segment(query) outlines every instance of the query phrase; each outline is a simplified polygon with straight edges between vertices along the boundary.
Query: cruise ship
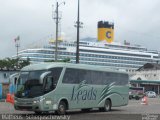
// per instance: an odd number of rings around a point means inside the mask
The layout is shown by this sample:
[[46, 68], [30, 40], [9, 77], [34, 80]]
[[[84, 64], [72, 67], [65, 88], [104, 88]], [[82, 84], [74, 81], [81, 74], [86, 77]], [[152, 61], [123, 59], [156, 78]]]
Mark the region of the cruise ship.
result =
[[[121, 70], [130, 71], [135, 70], [147, 63], [155, 63], [159, 62], [159, 55], [158, 51], [151, 51], [146, 49], [148, 48], [137, 45], [132, 45], [129, 43], [125, 41], [122, 43], [116, 42], [108, 43], [104, 41], [98, 41], [94, 38], [84, 38], [86, 39], [81, 39], [79, 45], [79, 56], [80, 60], [78, 61], [82, 64], [87, 64], [96, 65], [107, 66], [105, 67]], [[24, 60], [25, 59], [29, 58], [31, 63], [38, 63], [43, 62], [50, 61], [55, 59], [55, 43], [49, 43], [48, 41], [48, 44], [41, 46], [33, 48], [29, 48], [19, 51], [18, 55], [19, 58]], [[76, 61], [76, 42], [72, 41], [68, 42], [69, 41], [61, 41], [63, 42], [58, 42], [58, 60], [62, 60], [68, 58], [69, 58], [71, 63], [75, 63]], [[17, 56], [13, 56], [13, 58], [16, 58]]]

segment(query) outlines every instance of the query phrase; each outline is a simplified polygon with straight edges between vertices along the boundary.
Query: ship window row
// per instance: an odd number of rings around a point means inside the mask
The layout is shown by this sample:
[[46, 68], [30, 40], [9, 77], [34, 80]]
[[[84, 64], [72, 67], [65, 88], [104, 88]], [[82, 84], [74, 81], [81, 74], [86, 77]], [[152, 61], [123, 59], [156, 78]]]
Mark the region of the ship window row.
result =
[[[34, 53], [38, 55], [39, 54], [54, 54], [56, 52], [52, 51], [47, 51], [43, 52], [37, 51], [38, 52], [34, 51], [29, 51], [31, 52], [23, 52], [26, 53], [30, 53], [34, 54]], [[58, 54], [65, 55], [71, 55], [75, 56], [76, 54], [72, 52], [60, 52], [59, 50]]]
[[[108, 66], [113, 67], [111, 66], [120, 67], [131, 67], [135, 68], [135, 67], [138, 68], [139, 68], [139, 67], [144, 65], [144, 63], [138, 65], [138, 64], [127, 63], [129, 64], [125, 63], [126, 64], [118, 63], [119, 64], [112, 62], [104, 62], [98, 61], [97, 62], [95, 61], [96, 62], [92, 61], [85, 60], [87, 61], [80, 60], [80, 63], [85, 64], [98, 65]], [[76, 58], [72, 59], [72, 60], [76, 60], [74, 59]], [[136, 66], [137, 66], [138, 67], [136, 67]]]
[[[43, 54], [27, 54], [29, 55], [22, 54], [24, 55], [20, 55], [20, 57], [33, 57], [46, 58], [53, 58], [54, 54], [49, 55], [45, 54], [47, 55]], [[71, 56], [75, 56], [73, 53], [69, 55], [70, 54], [62, 54], [58, 53], [58, 55], [65, 55], [67, 58], [67, 55]]]
[[[56, 48], [52, 46], [46, 46], [43, 48], [54, 49]], [[66, 50], [66, 48], [62, 48], [58, 47], [58, 50]]]
[[147, 57], [151, 58], [151, 55], [144, 55], [136, 54], [122, 53], [116, 52], [102, 51], [88, 50], [86, 50], [80, 49], [81, 52], [85, 52], [98, 53], [102, 54], [102, 53], [116, 55], [124, 55], [133, 56], [142, 57], [146, 57], [149, 58]]
[[105, 62], [118, 63], [131, 64], [138, 64], [143, 65], [145, 63], [141, 62], [128, 61], [116, 60], [111, 60], [103, 59], [99, 59], [85, 58], [80, 58], [80, 60], [84, 60], [98, 62]]
[[[79, 60], [83, 62], [84, 61], [86, 61], [90, 63], [93, 62], [93, 64], [97, 64], [95, 63], [100, 64], [106, 64], [104, 63], [113, 64], [119, 64], [123, 65], [126, 64], [126, 66], [131, 65], [136, 65], [140, 66], [145, 65], [143, 64], [147, 62], [142, 63], [144, 62], [140, 63], [132, 62], [120, 61], [122, 62], [118, 61], [104, 61], [106, 62], [102, 61], [95, 61], [83, 60]], [[74, 60], [76, 59], [71, 59]], [[150, 62], [153, 63], [155, 62]], [[112, 66], [112, 65], [111, 64], [111, 66]]]
[[[124, 53], [110, 52], [100, 51], [86, 50], [79, 50], [82, 52], [87, 52], [102, 53], [116, 55], [125, 55], [139, 57], [152, 57], [150, 55], [146, 55], [132, 54]], [[36, 53], [39, 54], [37, 53], [42, 54], [42, 53], [49, 54], [54, 54], [54, 51], [39, 50], [34, 50], [30, 51], [26, 51], [23, 53]], [[102, 57], [102, 58], [107, 57], [103, 55], [99, 56], [98, 56], [94, 54], [95, 55], [89, 54], [79, 54], [82, 56], [89, 56], [93, 57], [91, 56]], [[75, 55], [75, 53], [67, 52], [59, 52], [59, 54], [66, 55]], [[158, 56], [153, 56], [153, 58], [158, 58]]]
[[[141, 65], [137, 66], [138, 65], [132, 65], [120, 64], [116, 64], [104, 63], [100, 63], [90, 62], [84, 61], [80, 61], [81, 64], [87, 64], [94, 65], [98, 65], [105, 66], [111, 68], [117, 68], [115, 69], [120, 68], [130, 68], [139, 69], [137, 68], [141, 67]], [[69, 62], [74, 63], [75, 63], [75, 60], [72, 60]]]
[[[54, 59], [54, 55], [50, 56], [44, 55], [37, 55], [39, 56], [35, 55], [25, 56], [22, 55], [19, 57], [24, 58], [22, 57], [27, 58], [31, 58], [32, 61], [32, 57], [34, 61], [36, 58], [37, 62], [39, 59], [45, 59], [43, 60], [48, 59]], [[58, 56], [58, 59], [64, 59], [68, 58], [68, 56]]]
[[76, 54], [75, 53], [67, 52], [58, 52], [58, 54], [65, 55], [71, 55], [75, 56]]
[[157, 56], [153, 56], [153, 58], [160, 58]]
[[131, 65], [121, 64], [114, 64], [106, 63], [102, 63], [88, 62], [81, 62], [80, 60], [80, 63], [85, 64], [95, 65], [99, 65], [111, 67], [125, 67], [129, 68], [127, 67], [132, 68], [139, 68], [140, 66]]
[[53, 55], [47, 55], [35, 54], [36, 55], [33, 54], [31, 55], [22, 55], [19, 57], [31, 57], [44, 58], [53, 58], [55, 56]]
[[60, 45], [68, 46], [72, 46], [72, 47], [76, 45], [77, 44], [71, 43], [64, 43]]
[[[29, 50], [23, 52], [25, 53], [42, 53], [40, 54], [44, 53], [49, 54], [53, 54], [55, 50], [55, 48], [52, 49], [54, 50], [50, 49], [50, 51], [48, 50]], [[58, 48], [58, 50], [66, 50], [66, 48]], [[22, 53], [21, 51], [20, 53]]]
[[[148, 59], [144, 59], [144, 57], [143, 59], [139, 58], [123, 57], [113, 56], [107, 55], [109, 56], [105, 55], [101, 55], [91, 54], [80, 53], [80, 56], [92, 57], [105, 58], [119, 59], [130, 60], [145, 61], [147, 60], [148, 62]], [[40, 54], [44, 53], [47, 54], [54, 54], [54, 51], [46, 51], [42, 50], [39, 50], [35, 51], [27, 51], [23, 53], [32, 53], [35, 54], [33, 53]], [[58, 52], [58, 54], [63, 55], [71, 55], [75, 56], [76, 54], [72, 52], [73, 53], [69, 52]], [[157, 56], [153, 56], [153, 58], [159, 58]], [[131, 54], [136, 57], [138, 56], [136, 55], [135, 55]], [[123, 53], [120, 53], [120, 55], [123, 55]], [[98, 52], [100, 53], [101, 53], [103, 52]], [[48, 57], [50, 56], [45, 56]], [[97, 52], [99, 51], [95, 51]], [[113, 53], [112, 55], [114, 55]], [[144, 56], [140, 56], [142, 57]]]
[[146, 48], [141, 48], [128, 46], [121, 46], [113, 45], [105, 44], [106, 47], [115, 48], [123, 48], [124, 49], [125, 48], [135, 50], [141, 50], [146, 51]]
[[25, 51], [24, 53], [31, 53], [35, 54], [33, 53], [40, 54], [44, 54], [42, 53], [47, 54], [54, 54], [54, 51], [50, 51], [42, 50], [33, 50], [29, 51]]
[[[105, 44], [105, 49], [111, 48], [116, 49], [125, 49], [125, 47], [128, 51], [128, 49], [133, 50], [137, 50], [146, 51], [148, 49], [144, 48], [140, 48], [134, 47], [124, 46], [110, 45]], [[87, 46], [83, 45], [80, 46], [89, 47], [90, 48], [91, 47], [95, 48], [95, 46], [91, 46], [92, 45], [88, 46], [90, 45]], [[98, 48], [103, 48], [104, 49], [103, 45], [102, 47], [98, 46], [99, 47], [96, 46]]]
[[24, 59], [30, 58], [29, 59], [31, 60], [29, 61], [42, 62], [50, 60], [54, 60], [54, 56], [53, 58], [47, 58], [35, 57], [20, 57]]
[[[80, 57], [80, 60], [92, 61], [97, 62], [105, 62], [118, 63], [131, 64], [138, 64], [142, 65], [144, 63], [142, 62], [138, 62], [130, 61], [116, 60], [111, 59], [109, 60], [105, 59], [101, 59], [89, 58], [84, 58]], [[53, 56], [41, 55], [36, 56], [38, 55], [31, 55], [26, 57], [32, 57], [44, 59], [42, 58], [49, 58], [53, 59], [54, 58], [54, 54]], [[69, 56], [58, 56], [59, 59], [64, 59], [68, 57]], [[76, 58], [70, 58], [74, 60]], [[24, 57], [26, 56], [22, 56], [20, 57]], [[147, 61], [150, 62], [152, 61]]]
[[153, 60], [149, 59], [151, 60], [147, 59], [142, 58], [144, 59], [138, 58], [126, 57], [112, 56], [102, 55], [88, 54], [80, 53], [80, 56], [85, 57], [89, 57], [102, 58], [109, 58], [114, 59], [125, 60], [129, 60], [142, 61], [147, 61], [151, 62]]
[[[46, 59], [40, 58], [42, 59], [36, 58], [30, 58], [31, 61], [41, 62], [45, 62], [56, 59], [53, 57], [50, 59]], [[58, 57], [58, 60], [62, 60], [67, 58], [69, 57]]]
[[[104, 58], [99, 56], [98, 56], [94, 58], [95, 57], [88, 58], [80, 56], [81, 61], [82, 60], [96, 61], [99, 62], [97, 61], [108, 62], [114, 62], [119, 63], [117, 62], [125, 63], [128, 61], [125, 60], [132, 60], [130, 61], [129, 61], [130, 63], [135, 64], [139, 63], [140, 64], [144, 61], [144, 62], [148, 61], [146, 62], [153, 62], [153, 60], [146, 59], [132, 58], [118, 57], [111, 56], [106, 56], [106, 58], [108, 57], [108, 59], [98, 59], [99, 58]], [[30, 57], [45, 58], [53, 58], [54, 57], [54, 53], [53, 55], [46, 55], [36, 54], [33, 54], [29, 55], [25, 56], [27, 55], [20, 55], [20, 57]], [[57, 55], [60, 57], [61, 57], [61, 59], [68, 57], [69, 56], [62, 56], [59, 54]], [[74, 54], [72, 58], [71, 56], [72, 60], [74, 56], [75, 58]], [[138, 61], [142, 61], [142, 62], [138, 62]]]
[[29, 51], [25, 51], [22, 53], [32, 53], [35, 54], [33, 53], [40, 54], [54, 54], [54, 51], [44, 50], [33, 50]]

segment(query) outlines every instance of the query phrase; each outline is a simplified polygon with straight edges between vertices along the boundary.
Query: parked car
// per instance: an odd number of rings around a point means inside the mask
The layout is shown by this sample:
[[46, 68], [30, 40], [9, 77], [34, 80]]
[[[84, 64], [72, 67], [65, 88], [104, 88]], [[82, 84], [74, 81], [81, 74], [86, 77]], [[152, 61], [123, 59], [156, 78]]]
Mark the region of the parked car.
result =
[[156, 97], [156, 93], [153, 91], [148, 91], [145, 93], [147, 97], [148, 96], [150, 98], [155, 98]]
[[130, 87], [129, 90], [129, 99], [133, 99], [137, 100], [141, 99], [144, 95], [144, 88], [142, 87]]

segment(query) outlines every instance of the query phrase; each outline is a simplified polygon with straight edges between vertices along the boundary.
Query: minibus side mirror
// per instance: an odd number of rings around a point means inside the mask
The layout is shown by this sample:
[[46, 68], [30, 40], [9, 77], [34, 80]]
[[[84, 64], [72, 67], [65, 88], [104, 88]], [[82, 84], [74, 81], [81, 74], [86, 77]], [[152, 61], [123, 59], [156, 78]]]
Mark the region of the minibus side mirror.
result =
[[17, 82], [18, 78], [16, 76], [14, 79], [14, 85], [17, 85]]
[[44, 91], [47, 92], [53, 89], [54, 85], [53, 84], [54, 78], [51, 76], [46, 76], [48, 77], [44, 78]]
[[40, 77], [40, 84], [43, 84], [43, 81], [45, 77], [46, 76], [52, 72], [50, 71], [46, 71], [48, 72], [44, 72]]
[[15, 74], [10, 75], [9, 79], [9, 83], [15, 85], [17, 84], [17, 81], [19, 77], [19, 73], [13, 73]]

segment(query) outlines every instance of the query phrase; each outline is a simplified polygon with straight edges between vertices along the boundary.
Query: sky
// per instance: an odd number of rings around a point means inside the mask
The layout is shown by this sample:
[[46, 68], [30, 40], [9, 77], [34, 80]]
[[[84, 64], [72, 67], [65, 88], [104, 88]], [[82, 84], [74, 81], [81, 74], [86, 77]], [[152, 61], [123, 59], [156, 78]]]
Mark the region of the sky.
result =
[[[83, 28], [80, 29], [80, 38], [92, 37], [97, 38], [97, 22], [102, 20], [107, 21], [114, 22], [115, 28], [115, 34], [114, 41], [122, 42], [125, 40], [133, 44], [138, 44], [146, 47], [149, 49], [156, 50], [160, 51], [160, 13], [159, 15], [160, 7], [160, 0], [80, 0], [80, 21], [83, 22]], [[0, 59], [12, 56], [16, 54], [16, 49], [14, 39], [18, 36], [20, 36], [20, 50], [30, 47], [34, 44], [41, 44], [42, 41], [48, 41], [51, 36], [55, 37], [55, 29], [56, 31], [54, 16], [53, 16], [56, 6], [56, 0], [0, 0]], [[77, 19], [77, 0], [57, 0], [61, 5], [59, 6], [59, 10], [62, 16], [60, 22], [60, 30], [62, 34], [66, 40], [76, 40], [76, 29], [74, 26]], [[60, 3], [65, 1], [65, 5]]]

